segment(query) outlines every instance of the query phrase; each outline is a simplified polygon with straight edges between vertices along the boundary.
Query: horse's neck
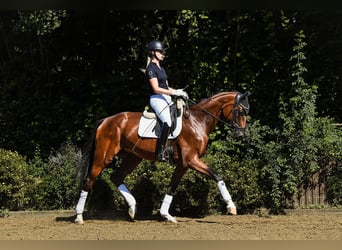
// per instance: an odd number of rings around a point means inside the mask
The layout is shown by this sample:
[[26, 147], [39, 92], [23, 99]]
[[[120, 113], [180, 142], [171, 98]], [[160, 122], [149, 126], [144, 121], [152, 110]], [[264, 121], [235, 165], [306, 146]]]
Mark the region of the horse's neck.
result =
[[232, 92], [225, 92], [216, 95], [206, 100], [205, 102], [201, 103], [198, 104], [200, 108], [206, 110], [212, 114], [218, 117], [221, 115], [222, 110], [223, 106], [224, 106], [230, 103], [233, 105], [235, 100], [236, 93]]
[[229, 104], [230, 102], [234, 104], [235, 93], [230, 93], [226, 92], [228, 93], [222, 93], [212, 97], [194, 106], [194, 110], [196, 110], [196, 120], [197, 120], [203, 123], [205, 121], [207, 127], [208, 125], [208, 130], [211, 131], [216, 125], [218, 121], [218, 119], [221, 115], [223, 110], [223, 106]]

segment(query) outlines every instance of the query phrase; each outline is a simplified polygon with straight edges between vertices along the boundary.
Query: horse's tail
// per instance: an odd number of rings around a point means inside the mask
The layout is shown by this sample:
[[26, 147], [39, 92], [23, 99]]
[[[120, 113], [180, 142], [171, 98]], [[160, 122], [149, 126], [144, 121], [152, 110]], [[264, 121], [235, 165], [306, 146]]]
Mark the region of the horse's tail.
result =
[[95, 125], [87, 142], [82, 150], [82, 158], [80, 166], [80, 177], [82, 184], [83, 182], [84, 185], [88, 178], [90, 167], [92, 165], [94, 156], [95, 146], [95, 140], [97, 129], [102, 123], [104, 119], [100, 120], [98, 120], [95, 124]]

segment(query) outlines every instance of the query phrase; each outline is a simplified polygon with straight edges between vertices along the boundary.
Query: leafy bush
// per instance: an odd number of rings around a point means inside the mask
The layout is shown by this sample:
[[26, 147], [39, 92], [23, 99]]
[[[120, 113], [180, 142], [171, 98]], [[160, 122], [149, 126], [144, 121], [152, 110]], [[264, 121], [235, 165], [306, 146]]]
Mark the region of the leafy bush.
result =
[[16, 152], [9, 151], [4, 149], [0, 149], [0, 209], [16, 210], [23, 209], [28, 200], [26, 196], [27, 191], [29, 190], [33, 182], [31, 177], [28, 173], [27, 168], [28, 167], [25, 158]]
[[[268, 207], [275, 211], [291, 206], [291, 201], [298, 185], [305, 179], [305, 165], [300, 165], [296, 159], [303, 159], [303, 144], [301, 147], [294, 141], [305, 137], [299, 137], [298, 133], [286, 133], [261, 125], [259, 121], [250, 120], [246, 131], [247, 137], [241, 141], [231, 138], [229, 129], [214, 130], [210, 137], [210, 142], [206, 153], [202, 159], [223, 177], [232, 196], [240, 212], [249, 211], [262, 206]], [[75, 205], [75, 193], [78, 199], [79, 187], [75, 174], [75, 170], [81, 157], [77, 148], [66, 142], [59, 151], [54, 151], [46, 162], [37, 157], [29, 164], [38, 184], [35, 189], [32, 207], [39, 209], [51, 209], [70, 208]], [[175, 215], [198, 216], [217, 213], [226, 213], [226, 208], [215, 182], [194, 171], [189, 169], [181, 181], [176, 191], [170, 211]], [[175, 166], [158, 162], [144, 161], [125, 179], [125, 183], [137, 200], [139, 215], [150, 215], [158, 210], [169, 185]], [[335, 129], [329, 119], [316, 119], [310, 134], [314, 139], [310, 145], [315, 145], [315, 159], [322, 166], [330, 161], [340, 162], [341, 156], [341, 140], [340, 131]], [[120, 160], [113, 164], [112, 168], [106, 168], [97, 179], [88, 200], [88, 209], [92, 210], [113, 209], [127, 209], [124, 200], [114, 184], [110, 180], [112, 175], [120, 164]], [[335, 204], [340, 201], [339, 171], [331, 173], [328, 183], [329, 193], [329, 199]], [[310, 151], [305, 151], [308, 157]]]
[[318, 161], [320, 166], [324, 167], [327, 166], [331, 166], [331, 170], [327, 177], [326, 182], [326, 199], [328, 203], [335, 206], [342, 205], [342, 140], [342, 132], [341, 128], [334, 126], [331, 120], [326, 118], [321, 118], [317, 124], [318, 129], [318, 133], [317, 137], [320, 138], [319, 156]]
[[30, 207], [34, 209], [67, 209], [74, 206], [76, 201], [79, 189], [79, 180], [77, 177], [77, 167], [79, 166], [81, 158], [81, 151], [70, 142], [66, 142], [56, 151], [52, 151], [46, 162], [42, 160], [38, 150], [33, 160], [31, 160], [29, 166], [30, 172], [35, 178], [36, 183], [35, 188], [33, 188], [30, 194]]
[[342, 167], [341, 163], [339, 164], [334, 166], [332, 172], [328, 178], [326, 183], [327, 187], [326, 191], [327, 193], [326, 198], [329, 204], [336, 206], [342, 205]]
[[[327, 199], [332, 204], [341, 204], [341, 173], [340, 169], [341, 155], [341, 131], [333, 126], [331, 120], [323, 118], [315, 119], [309, 133], [304, 136], [302, 133], [289, 133], [290, 126], [285, 127], [283, 131], [273, 130], [267, 126], [261, 125], [259, 121], [250, 120], [246, 131], [247, 137], [241, 141], [233, 139], [230, 135], [230, 130], [226, 128], [214, 130], [210, 137], [210, 141], [207, 151], [202, 160], [223, 177], [232, 196], [240, 212], [249, 211], [262, 206], [268, 207], [275, 211], [291, 206], [291, 202], [297, 191], [297, 186], [305, 179], [307, 175], [317, 170], [317, 166], [323, 166], [331, 162], [336, 162], [337, 166], [335, 170], [331, 172], [327, 182]], [[30, 208], [37, 209], [53, 209], [72, 208], [76, 203], [79, 192], [79, 185], [76, 172], [81, 156], [80, 151], [68, 141], [57, 151], [53, 151], [46, 161], [42, 160], [38, 149], [35, 157], [29, 164], [29, 174], [35, 177], [34, 187], [30, 195]], [[215, 182], [190, 169], [181, 181], [176, 191], [170, 211], [175, 215], [198, 216], [217, 213], [226, 213], [226, 208]], [[175, 166], [158, 162], [144, 161], [125, 179], [125, 183], [137, 200], [139, 215], [150, 215], [158, 210], [169, 185]], [[88, 209], [92, 210], [113, 209], [126, 209], [125, 201], [110, 179], [120, 163], [120, 159], [112, 167], [106, 168], [98, 178], [88, 200]], [[313, 168], [308, 167], [306, 162], [300, 163], [298, 159], [310, 159], [312, 156], [316, 163]]]
[[9, 210], [7, 209], [0, 209], [0, 218], [8, 217], [9, 215]]

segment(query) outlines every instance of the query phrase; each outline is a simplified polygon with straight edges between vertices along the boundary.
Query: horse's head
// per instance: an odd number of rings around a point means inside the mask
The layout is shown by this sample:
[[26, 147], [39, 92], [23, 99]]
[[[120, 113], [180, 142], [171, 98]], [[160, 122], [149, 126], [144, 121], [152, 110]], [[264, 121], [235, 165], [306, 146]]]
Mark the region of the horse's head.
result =
[[230, 123], [232, 127], [233, 131], [232, 136], [235, 138], [240, 138], [245, 137], [245, 128], [248, 114], [250, 106], [249, 107], [248, 96], [252, 95], [249, 91], [243, 94], [238, 92], [235, 97], [235, 101], [233, 106], [226, 117], [231, 121]]

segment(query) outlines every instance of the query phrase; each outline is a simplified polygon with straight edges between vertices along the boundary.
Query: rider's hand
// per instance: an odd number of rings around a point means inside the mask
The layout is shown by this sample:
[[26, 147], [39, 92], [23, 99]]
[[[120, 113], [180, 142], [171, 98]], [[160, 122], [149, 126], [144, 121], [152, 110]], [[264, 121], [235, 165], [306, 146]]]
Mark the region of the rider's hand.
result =
[[188, 99], [188, 94], [182, 89], [177, 89], [173, 91], [173, 95], [178, 96], [184, 97], [184, 98]]

